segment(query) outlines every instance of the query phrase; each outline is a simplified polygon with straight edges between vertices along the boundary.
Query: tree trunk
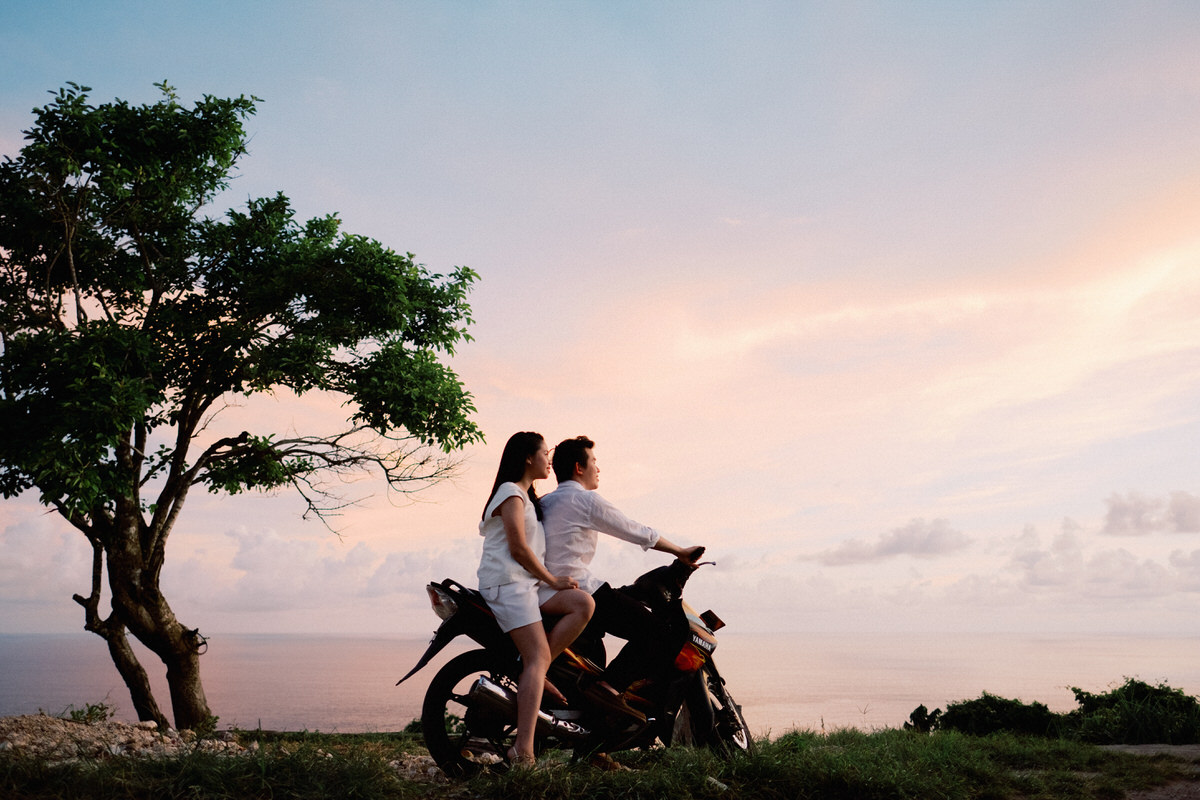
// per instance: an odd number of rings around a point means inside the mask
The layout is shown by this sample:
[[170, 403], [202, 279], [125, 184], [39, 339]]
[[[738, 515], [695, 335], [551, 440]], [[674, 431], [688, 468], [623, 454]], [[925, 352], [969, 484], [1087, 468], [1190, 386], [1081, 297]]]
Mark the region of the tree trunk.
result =
[[[175, 727], [179, 730], [195, 729], [209, 725], [212, 718], [200, 677], [199, 660], [203, 640], [196, 631], [187, 629], [178, 622], [164, 599], [154, 591], [154, 599], [137, 607], [123, 609], [124, 613], [132, 612], [139, 620], [138, 626], [129, 628], [143, 644], [158, 656], [166, 667], [166, 675]], [[135, 692], [134, 686], [130, 685], [131, 693]]]
[[105, 635], [111, 657], [130, 692], [132, 701], [139, 720], [156, 722], [163, 729], [168, 728], [168, 722], [155, 700], [147, 674], [137, 658], [123, 629]]
[[171, 653], [170, 658], [164, 657], [167, 668], [166, 675], [177, 728], [181, 730], [208, 727], [213, 719], [200, 678], [199, 663], [199, 652], [193, 647], [189, 646], [179, 651]]
[[[157, 571], [146, 568], [136, 520], [126, 518], [107, 543], [107, 569], [114, 613], [137, 639], [160, 658], [165, 666], [175, 727], [181, 731], [209, 725], [212, 718], [200, 678], [199, 657], [204, 642], [199, 633], [180, 624], [159, 588]], [[137, 707], [140, 686], [122, 671]], [[144, 696], [149, 696], [149, 688], [146, 684]], [[127, 655], [137, 664], [131, 651]]]
[[[159, 614], [145, 613], [151, 609], [143, 607], [137, 611], [143, 624], [137, 629], [131, 629], [140, 641], [160, 658], [165, 666], [175, 729], [181, 730], [195, 729], [210, 724], [212, 717], [200, 677], [199, 660], [202, 640], [197, 631], [186, 629], [178, 623], [163, 600], [161, 604], [169, 616], [165, 621]], [[129, 690], [140, 719], [152, 719], [165, 727], [167, 722], [154, 699], [147, 677], [123, 633], [118, 641], [109, 637], [110, 653]], [[144, 625], [148, 618], [154, 622], [152, 626]]]
[[126, 632], [126, 627], [120, 620], [115, 609], [108, 618], [102, 619], [99, 614], [99, 607], [104, 569], [104, 553], [103, 538], [90, 533], [88, 537], [93, 547], [93, 564], [92, 589], [89, 596], [74, 595], [74, 600], [85, 609], [85, 629], [95, 633], [106, 641], [113, 662], [128, 687], [135, 711], [140, 721], [153, 721], [161, 728], [168, 728], [168, 722], [155, 700], [148, 676], [131, 647]]

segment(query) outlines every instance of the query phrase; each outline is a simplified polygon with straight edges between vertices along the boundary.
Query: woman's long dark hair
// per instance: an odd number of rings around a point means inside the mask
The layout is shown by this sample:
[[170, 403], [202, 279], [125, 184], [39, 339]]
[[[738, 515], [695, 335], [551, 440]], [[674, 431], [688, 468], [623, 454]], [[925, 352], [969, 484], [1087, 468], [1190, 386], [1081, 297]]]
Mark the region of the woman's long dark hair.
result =
[[[486, 517], [487, 509], [501, 484], [508, 482], [517, 483], [524, 477], [527, 459], [538, 451], [546, 441], [539, 433], [526, 431], [513, 434], [506, 443], [501, 459], [496, 478], [482, 515]], [[534, 507], [538, 520], [543, 520], [543, 515], [540, 501], [532, 485], [528, 488], [528, 496]]]

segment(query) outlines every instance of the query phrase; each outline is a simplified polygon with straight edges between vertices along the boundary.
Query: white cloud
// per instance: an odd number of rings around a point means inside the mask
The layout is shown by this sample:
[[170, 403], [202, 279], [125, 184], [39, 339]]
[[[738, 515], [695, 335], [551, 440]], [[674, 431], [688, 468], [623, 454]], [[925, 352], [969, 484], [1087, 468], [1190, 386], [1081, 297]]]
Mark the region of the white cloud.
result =
[[1167, 508], [1166, 519], [1168, 530], [1184, 533], [1200, 532], [1200, 497], [1184, 491], [1176, 491], [1171, 493]]
[[235, 546], [231, 553], [208, 552], [167, 565], [163, 587], [175, 604], [191, 606], [191, 614], [237, 613], [247, 620], [256, 615], [369, 603], [398, 598], [419, 598], [417, 605], [423, 603], [425, 583], [449, 577], [473, 586], [479, 549], [474, 541], [454, 540], [439, 548], [383, 551], [361, 542], [351, 544], [331, 535], [312, 537], [282, 534], [272, 529], [249, 530], [241, 527], [225, 533]]
[[8, 500], [0, 514], [0, 632], [54, 632], [77, 631], [83, 628], [84, 612], [72, 599], [73, 594], [88, 595], [91, 588], [92, 551], [85, 538], [56, 515], [22, 499]]
[[1038, 549], [1036, 546], [1017, 550], [1012, 557], [1012, 562], [1023, 574], [1023, 582], [1031, 587], [1066, 586], [1072, 585], [1078, 578], [1083, 562], [1082, 540], [1073, 530], [1063, 530], [1053, 541], [1049, 549]]
[[1082, 589], [1088, 596], [1112, 598], [1159, 597], [1174, 593], [1179, 584], [1178, 574], [1151, 559], [1138, 557], [1125, 549], [1100, 551], [1087, 562], [1082, 578]]
[[1169, 558], [1170, 566], [1177, 571], [1179, 578], [1179, 588], [1184, 591], [1193, 592], [1200, 592], [1200, 550], [1194, 550], [1189, 554], [1179, 551], [1172, 552]]
[[1107, 508], [1103, 533], [1111, 535], [1143, 535], [1163, 528], [1162, 509], [1161, 500], [1144, 496], [1137, 492], [1131, 491], [1123, 495], [1113, 492], [1106, 501]]
[[967, 547], [971, 541], [965, 534], [950, 527], [945, 519], [932, 520], [914, 519], [908, 525], [880, 535], [873, 540], [851, 539], [836, 547], [818, 554], [815, 558], [821, 563], [831, 566], [875, 562], [903, 555], [925, 558], [931, 558], [959, 551]]
[[0, 600], [7, 602], [37, 599], [70, 604], [72, 593], [89, 594], [91, 578], [91, 549], [82, 535], [67, 527], [57, 516], [43, 513], [5, 527], [0, 534]]
[[1200, 497], [1185, 491], [1173, 491], [1167, 499], [1147, 496], [1135, 491], [1129, 491], [1123, 495], [1115, 492], [1108, 496], [1103, 533], [1110, 535], [1122, 535], [1139, 536], [1157, 532], [1172, 532], [1185, 533], [1200, 532]]
[[[1066, 520], [1062, 531], [1044, 548], [1035, 532], [1028, 531], [1014, 551], [1009, 562], [1009, 570], [1017, 573], [1017, 584], [1042, 594], [1049, 593], [1065, 598], [1101, 600], [1161, 597], [1174, 594], [1200, 590], [1200, 550], [1187, 557], [1177, 550], [1164, 560], [1151, 555], [1137, 554], [1125, 548], [1095, 548], [1074, 521]], [[1123, 518], [1132, 527], [1143, 524], [1151, 515], [1144, 513], [1151, 505], [1138, 496], [1130, 503], [1128, 496], [1120, 507], [1128, 511]], [[1161, 529], [1161, 518], [1155, 516], [1154, 529]], [[1112, 520], [1111, 514], [1105, 525], [1105, 533]]]

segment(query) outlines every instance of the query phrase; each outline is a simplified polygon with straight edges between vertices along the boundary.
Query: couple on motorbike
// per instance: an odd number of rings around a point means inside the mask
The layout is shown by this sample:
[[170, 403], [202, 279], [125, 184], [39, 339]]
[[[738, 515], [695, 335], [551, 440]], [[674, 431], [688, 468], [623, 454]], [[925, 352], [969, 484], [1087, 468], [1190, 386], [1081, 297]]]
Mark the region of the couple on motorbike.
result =
[[[595, 577], [589, 570], [600, 532], [692, 562], [704, 548], [680, 548], [653, 529], [629, 519], [597, 493], [599, 472], [591, 440], [582, 436], [563, 441], [555, 449], [553, 460], [542, 435], [522, 431], [509, 438], [479, 528], [485, 542], [478, 572], [479, 588], [503, 630], [511, 636], [521, 655], [522, 667], [517, 696], [517, 737], [508, 758], [515, 764], [534, 762], [534, 728], [544, 691], [559, 701], [566, 700], [545, 678], [551, 662], [573, 642], [589, 623], [628, 641], [606, 672], [606, 680], [592, 687], [592, 699], [619, 712], [638, 715], [625, 704], [622, 694], [636, 675], [637, 665], [670, 660], [672, 643], [647, 609]], [[549, 476], [552, 466], [559, 486], [545, 497], [539, 497], [532, 484]], [[548, 632], [542, 624], [542, 614], [558, 618]]]

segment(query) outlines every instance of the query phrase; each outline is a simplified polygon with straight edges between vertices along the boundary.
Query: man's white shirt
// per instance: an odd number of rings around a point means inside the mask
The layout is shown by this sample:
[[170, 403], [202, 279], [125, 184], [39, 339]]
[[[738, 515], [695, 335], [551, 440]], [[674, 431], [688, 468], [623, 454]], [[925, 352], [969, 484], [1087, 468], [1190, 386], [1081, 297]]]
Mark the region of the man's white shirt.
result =
[[589, 566], [595, 554], [599, 532], [642, 546], [644, 551], [652, 548], [660, 538], [659, 531], [630, 519], [595, 491], [585, 489], [578, 481], [570, 480], [562, 483], [552, 492], [541, 498], [546, 545], [545, 566], [552, 575], [573, 577], [584, 591], [592, 593], [605, 582], [591, 573]]

